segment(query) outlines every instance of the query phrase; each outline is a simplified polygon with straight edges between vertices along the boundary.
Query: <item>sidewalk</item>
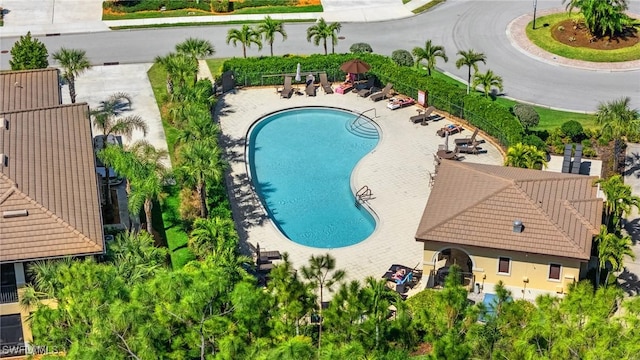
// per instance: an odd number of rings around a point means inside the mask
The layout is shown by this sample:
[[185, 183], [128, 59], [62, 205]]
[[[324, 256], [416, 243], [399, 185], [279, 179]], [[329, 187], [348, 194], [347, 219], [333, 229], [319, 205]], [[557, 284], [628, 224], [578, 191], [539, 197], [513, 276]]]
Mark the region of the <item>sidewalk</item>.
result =
[[[95, 6], [102, 1], [94, 0], [0, 0], [0, 6], [4, 7], [8, 12], [5, 16], [5, 24], [0, 29], [0, 37], [12, 37], [24, 35], [29, 31], [34, 35], [98, 32], [108, 31], [110, 27], [137, 26], [163, 24], [202, 23], [221, 23], [233, 21], [260, 21], [266, 16], [262, 14], [248, 15], [230, 15], [200, 16], [123, 20], [101, 21], [101, 6]], [[301, 13], [269, 14], [273, 19], [282, 20], [312, 20], [323, 18], [328, 22], [374, 22], [406, 18], [415, 15], [411, 12], [432, 0], [413, 0], [403, 5], [401, 0], [357, 0], [348, 2], [343, 0], [323, 0], [324, 13]]]

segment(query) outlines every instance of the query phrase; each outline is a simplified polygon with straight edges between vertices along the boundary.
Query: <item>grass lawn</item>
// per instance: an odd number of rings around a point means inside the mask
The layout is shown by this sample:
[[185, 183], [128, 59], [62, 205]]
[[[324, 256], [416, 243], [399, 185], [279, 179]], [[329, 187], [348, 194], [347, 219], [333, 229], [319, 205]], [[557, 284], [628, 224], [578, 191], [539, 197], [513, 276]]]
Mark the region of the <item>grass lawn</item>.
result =
[[[539, 17], [536, 21], [537, 27], [534, 31], [531, 21], [527, 26], [526, 33], [529, 39], [537, 46], [547, 51], [560, 56], [573, 59], [596, 62], [618, 62], [635, 60], [640, 59], [640, 43], [633, 46], [621, 49], [609, 50], [598, 50], [569, 46], [555, 40], [552, 36], [551, 29], [558, 23], [569, 18], [569, 15], [565, 12]], [[542, 26], [539, 24], [549, 24], [549, 26]], [[572, 15], [575, 19], [579, 15]]]
[[219, 77], [222, 73], [222, 67], [227, 58], [217, 58], [213, 59], [207, 59], [206, 61], [210, 71], [213, 77], [215, 78]]
[[293, 13], [322, 12], [324, 8], [320, 5], [312, 5], [308, 6], [282, 6], [260, 7], [243, 8], [230, 13], [214, 13], [196, 9], [189, 9], [162, 11], [142, 11], [131, 13], [123, 13], [103, 12], [102, 20], [120, 20], [143, 19], [155, 18], [178, 17], [207, 16], [233, 15], [246, 14], [260, 14]]
[[412, 11], [414, 14], [418, 14], [424, 12], [441, 3], [445, 2], [445, 0], [432, 0], [424, 5], [415, 9]]
[[[172, 263], [174, 269], [180, 268], [195, 257], [186, 246], [188, 239], [188, 235], [185, 231], [179, 219], [179, 210], [180, 200], [179, 196], [180, 186], [169, 186], [167, 189], [168, 195], [164, 200], [162, 206], [162, 213], [163, 225], [170, 254]], [[147, 73], [159, 108], [162, 109], [162, 101], [167, 97], [166, 86], [166, 73], [162, 67], [158, 65], [153, 65]], [[170, 156], [173, 155], [174, 146], [178, 132], [178, 130], [169, 124], [163, 116], [162, 120]]]

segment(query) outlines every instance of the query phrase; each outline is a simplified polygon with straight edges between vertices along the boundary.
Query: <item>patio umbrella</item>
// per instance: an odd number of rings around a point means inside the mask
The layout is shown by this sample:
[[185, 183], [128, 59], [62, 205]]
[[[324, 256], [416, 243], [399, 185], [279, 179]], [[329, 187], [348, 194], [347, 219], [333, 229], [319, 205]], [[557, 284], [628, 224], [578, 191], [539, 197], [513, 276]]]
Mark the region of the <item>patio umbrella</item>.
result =
[[449, 151], [448, 144], [449, 133], [448, 130], [445, 134], [444, 149], [445, 151]]
[[370, 70], [371, 66], [367, 63], [361, 60], [357, 59], [352, 59], [342, 64], [340, 67], [341, 70], [347, 73], [359, 74], [364, 73]]
[[301, 81], [301, 64], [299, 63], [298, 62], [297, 67], [295, 79], [297, 81]]

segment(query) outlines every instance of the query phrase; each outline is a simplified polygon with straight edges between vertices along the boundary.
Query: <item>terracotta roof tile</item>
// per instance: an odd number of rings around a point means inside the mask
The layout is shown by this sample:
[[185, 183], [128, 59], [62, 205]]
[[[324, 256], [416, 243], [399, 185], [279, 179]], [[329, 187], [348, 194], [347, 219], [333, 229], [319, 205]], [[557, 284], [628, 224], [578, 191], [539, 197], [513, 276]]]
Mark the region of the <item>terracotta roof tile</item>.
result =
[[[560, 256], [588, 260], [590, 255], [592, 238], [599, 230], [602, 213], [603, 200], [596, 197], [596, 188], [593, 184], [593, 177], [489, 165], [444, 161], [441, 165], [416, 234], [417, 241], [433, 241]], [[513, 232], [513, 220], [521, 220], [526, 228], [522, 233]]]
[[0, 74], [0, 88], [1, 92], [0, 101], [0, 112], [56, 106], [61, 104], [61, 96], [59, 84], [59, 74], [57, 69], [53, 68], [43, 69], [5, 72]]
[[[0, 262], [4, 262], [69, 255], [93, 254], [103, 252], [104, 244], [100, 206], [88, 104], [74, 104], [27, 110], [3, 111], [0, 116], [9, 120], [9, 129], [0, 128], [0, 152], [7, 156], [6, 166], [0, 166]], [[29, 216], [4, 218], [3, 211], [27, 210]]]

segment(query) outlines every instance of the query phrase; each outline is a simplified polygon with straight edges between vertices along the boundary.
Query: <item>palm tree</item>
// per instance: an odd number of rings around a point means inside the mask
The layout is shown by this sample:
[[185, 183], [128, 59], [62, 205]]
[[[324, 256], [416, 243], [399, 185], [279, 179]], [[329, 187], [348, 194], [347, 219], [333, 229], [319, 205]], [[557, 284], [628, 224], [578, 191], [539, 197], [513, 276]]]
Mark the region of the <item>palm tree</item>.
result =
[[[205, 40], [191, 37], [180, 43], [176, 45], [176, 51], [180, 54], [188, 55], [189, 56], [197, 61], [206, 57], [214, 56], [215, 50], [212, 44], [207, 40]], [[197, 81], [197, 76], [198, 70], [194, 74], [194, 85]]]
[[621, 222], [625, 215], [630, 213], [633, 207], [640, 209], [640, 197], [633, 195], [631, 187], [625, 184], [621, 175], [617, 174], [605, 179], [599, 179], [594, 182], [600, 185], [600, 188], [606, 197], [604, 209], [605, 215], [605, 224], [611, 232], [618, 232], [621, 226]]
[[62, 76], [68, 84], [71, 102], [76, 103], [75, 78], [91, 67], [91, 65], [86, 55], [86, 51], [77, 49], [67, 49], [63, 47], [58, 51], [52, 54], [53, 59], [59, 63], [64, 70]]
[[635, 255], [632, 249], [633, 244], [629, 236], [619, 236], [615, 233], [609, 232], [606, 225], [601, 225], [600, 233], [596, 238], [596, 242], [598, 249], [599, 269], [598, 267], [597, 281], [600, 282], [600, 276], [599, 271], [605, 269], [607, 263], [611, 264], [611, 271], [616, 272], [622, 270], [624, 267], [624, 255], [628, 256], [633, 260], [635, 260]]
[[318, 46], [322, 40], [325, 55], [328, 55], [327, 40], [329, 37], [332, 41], [332, 53], [334, 53], [334, 47], [338, 42], [338, 38], [337, 34], [341, 31], [341, 24], [336, 22], [331, 24], [327, 24], [323, 18], [320, 18], [315, 25], [312, 26], [307, 29], [307, 41], [312, 42], [316, 46]]
[[416, 67], [419, 67], [420, 61], [427, 60], [427, 65], [428, 75], [431, 76], [431, 72], [435, 67], [437, 57], [441, 58], [446, 62], [448, 62], [448, 58], [446, 55], [444, 47], [439, 45], [433, 45], [431, 40], [426, 40], [424, 48], [416, 47], [413, 49], [412, 53], [416, 58]]
[[345, 270], [335, 270], [335, 259], [329, 253], [318, 257], [312, 255], [309, 261], [309, 266], [303, 266], [301, 269], [303, 277], [309, 281], [318, 290], [319, 300], [318, 306], [319, 314], [319, 325], [318, 348], [318, 356], [320, 356], [322, 331], [322, 314], [323, 294], [324, 288], [331, 292], [334, 285], [342, 280], [346, 275]]
[[221, 159], [219, 147], [210, 139], [201, 139], [189, 143], [180, 149], [177, 171], [179, 177], [187, 184], [195, 186], [197, 191], [200, 196], [200, 214], [202, 218], [208, 217], [206, 189], [207, 185], [216, 182], [220, 182], [223, 176], [226, 165]]
[[167, 91], [169, 94], [173, 94], [174, 83], [177, 79], [178, 85], [182, 88], [185, 86], [187, 79], [197, 73], [198, 69], [198, 63], [196, 59], [188, 55], [180, 53], [171, 53], [163, 57], [157, 56], [154, 61], [164, 67], [167, 72]]
[[478, 71], [478, 67], [477, 63], [481, 62], [486, 65], [486, 56], [482, 53], [477, 53], [472, 49], [466, 51], [458, 51], [459, 57], [455, 64], [458, 69], [464, 66], [468, 66], [468, 73], [467, 94], [471, 93], [470, 92], [471, 78], [472, 80], [471, 68], [473, 68], [475, 73]]
[[488, 69], [486, 73], [480, 73], [476, 72], [473, 77], [473, 82], [472, 86], [475, 90], [480, 84], [483, 88], [483, 92], [488, 99], [492, 87], [498, 88], [501, 92], [503, 91], [502, 78], [492, 72], [493, 71]]
[[601, 130], [603, 135], [607, 136], [614, 139], [622, 139], [627, 136], [636, 135], [640, 130], [640, 112], [636, 109], [630, 109], [630, 97], [623, 97], [616, 100], [600, 103], [596, 113], [596, 117], [598, 124], [602, 126]]
[[152, 213], [153, 201], [157, 199], [160, 200], [165, 196], [164, 185], [169, 176], [169, 173], [164, 164], [167, 157], [167, 151], [155, 149], [149, 142], [139, 140], [130, 146], [129, 151], [133, 158], [129, 162], [133, 170], [125, 170], [125, 174], [129, 174], [128, 182], [130, 182], [129, 207], [130, 214], [138, 214], [141, 208], [144, 208], [146, 219], [147, 232], [152, 235]]
[[217, 257], [227, 256], [235, 251], [235, 247], [238, 241], [233, 221], [231, 219], [216, 217], [209, 219], [196, 219], [193, 225], [193, 229], [190, 234], [188, 245], [191, 250], [201, 259], [205, 258], [210, 255]]
[[192, 116], [188, 115], [187, 125], [178, 130], [176, 141], [176, 145], [183, 145], [197, 140], [214, 139], [217, 137], [220, 132], [219, 126], [212, 122], [211, 118], [208, 113], [196, 112]]
[[396, 300], [395, 294], [387, 287], [386, 280], [377, 280], [372, 277], [367, 277], [365, 280], [366, 286], [364, 289], [367, 299], [367, 304], [368, 314], [367, 318], [375, 323], [375, 348], [378, 349], [381, 335], [380, 330], [381, 325], [387, 322], [389, 307], [394, 300]]
[[107, 99], [101, 102], [97, 109], [90, 111], [93, 118], [93, 125], [102, 133], [103, 141], [103, 149], [108, 145], [107, 140], [109, 135], [121, 135], [130, 138], [134, 130], [142, 131], [145, 137], [148, 131], [147, 125], [140, 116], [135, 115], [124, 117], [119, 117], [123, 112], [131, 108], [132, 101], [129, 95], [125, 93], [114, 93]]
[[124, 278], [130, 281], [139, 282], [154, 276], [157, 272], [165, 267], [168, 253], [166, 248], [155, 246], [154, 240], [151, 235], [145, 232], [140, 233], [128, 232], [118, 234], [114, 242], [110, 243], [107, 250], [107, 255], [109, 259], [117, 269], [119, 274]]
[[508, 148], [505, 162], [505, 166], [508, 166], [533, 169], [537, 167], [539, 163], [546, 168], [547, 162], [546, 153], [533, 145], [529, 145], [518, 143]]
[[246, 58], [246, 49], [252, 45], [250, 44], [256, 44], [259, 50], [262, 49], [262, 43], [260, 37], [260, 33], [248, 25], [243, 25], [240, 30], [236, 29], [230, 29], [227, 35], [226, 42], [227, 44], [232, 43], [234, 47], [235, 47], [239, 41], [242, 46], [243, 52], [243, 57]]
[[264, 35], [264, 40], [269, 43], [270, 49], [270, 55], [273, 56], [273, 41], [274, 43], [276, 33], [280, 33], [283, 38], [283, 41], [287, 39], [287, 34], [284, 29], [284, 25], [282, 21], [273, 20], [270, 16], [266, 16], [263, 22], [259, 24], [257, 29], [260, 34]]

